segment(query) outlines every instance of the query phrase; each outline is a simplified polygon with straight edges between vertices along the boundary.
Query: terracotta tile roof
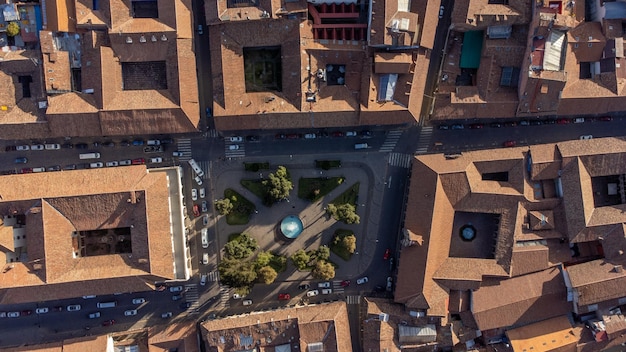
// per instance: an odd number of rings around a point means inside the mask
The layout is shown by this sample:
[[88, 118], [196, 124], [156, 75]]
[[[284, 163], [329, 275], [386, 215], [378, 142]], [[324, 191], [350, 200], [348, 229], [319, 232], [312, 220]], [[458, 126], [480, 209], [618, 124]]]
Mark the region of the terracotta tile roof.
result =
[[[116, 291], [110, 290], [121, 288], [117, 284], [147, 288], [149, 283], [173, 278], [173, 258], [170, 235], [168, 192], [166, 175], [158, 172], [146, 172], [145, 166], [134, 166], [123, 169], [82, 170], [60, 173], [47, 173], [3, 176], [2, 200], [0, 208], [3, 214], [26, 214], [27, 253], [28, 261], [14, 263], [11, 269], [0, 276], [0, 286], [9, 289], [3, 300], [10, 299], [24, 300], [35, 295], [47, 294], [51, 297], [64, 297], [70, 292], [75, 295], [79, 292], [98, 289], [101, 293], [124, 292], [127, 288]], [[74, 252], [78, 250], [72, 233], [80, 231], [131, 227], [132, 255], [121, 254], [80, 257], [74, 257]], [[65, 285], [80, 283], [90, 279], [90, 287], [69, 291]], [[32, 292], [23, 296], [14, 295], [12, 291], [24, 293], [18, 289], [28, 287]], [[111, 284], [97, 285], [98, 280]], [[32, 290], [33, 286], [42, 287], [46, 289]], [[136, 203], [128, 202], [129, 199], [137, 199]]]
[[571, 310], [571, 304], [567, 302], [567, 290], [559, 268], [552, 268], [544, 271], [512, 278], [507, 280], [487, 282], [479, 289], [472, 293], [472, 310], [478, 326], [482, 330], [518, 325], [522, 325], [566, 314]]
[[532, 3], [527, 0], [513, 0], [508, 2], [507, 5], [501, 4], [491, 4], [486, 0], [465, 0], [456, 2], [452, 14], [452, 23], [454, 27], [464, 31], [485, 29], [489, 26], [502, 25], [524, 24], [529, 22], [531, 18], [531, 11]]
[[24, 351], [35, 352], [73, 352], [96, 351], [103, 351], [107, 349], [108, 335], [97, 335], [95, 336], [91, 336], [81, 337], [63, 340], [59, 342], [49, 343], [45, 344], [31, 345], [23, 347], [4, 349], [2, 350], [9, 352], [20, 352]]
[[607, 42], [602, 30], [601, 22], [583, 22], [568, 32], [568, 43], [571, 47], [571, 51], [579, 62], [595, 62], [600, 60], [605, 46]]
[[148, 328], [148, 348], [147, 352], [159, 352], [170, 349], [176, 349], [180, 352], [199, 352], [200, 350], [198, 344], [196, 322], [192, 320], [188, 320], [164, 325], [155, 325]]
[[275, 346], [285, 344], [291, 344], [291, 349], [297, 348], [304, 351], [308, 349], [306, 344], [322, 342], [325, 350], [341, 352], [347, 352], [352, 351], [347, 312], [345, 302], [335, 302], [309, 306], [279, 309], [269, 312], [252, 312], [248, 314], [205, 321], [200, 324], [202, 338], [211, 351], [237, 351], [246, 346], [246, 340], [256, 343], [260, 339], [262, 346]]
[[[394, 45], [394, 36], [398, 46], [412, 46], [418, 44], [418, 38], [422, 25], [420, 22], [420, 16], [410, 8], [403, 9], [397, 0], [390, 0], [392, 1], [372, 2], [372, 11], [369, 44], [375, 46], [383, 45], [390, 46]], [[392, 29], [394, 21], [396, 21], [396, 30]], [[407, 29], [401, 27], [403, 21]], [[411, 2], [408, 2], [408, 7], [411, 7]]]
[[[37, 122], [43, 121], [43, 110], [38, 107], [38, 101], [45, 101], [45, 87], [42, 87], [42, 73], [39, 68], [35, 63], [38, 58], [35, 51], [30, 51], [18, 50], [16, 51], [0, 52], [0, 84], [5, 88], [0, 91], [0, 100], [7, 109], [0, 109], [0, 126], [15, 124], [19, 124]], [[18, 81], [21, 75], [33, 77], [30, 86], [31, 97], [24, 97], [23, 94], [22, 86]]]
[[583, 329], [581, 326], [573, 327], [570, 322], [567, 316], [560, 316], [506, 331], [506, 334], [509, 339], [512, 346], [515, 351], [547, 351], [576, 352], [576, 347]]
[[[592, 261], [567, 267], [567, 272], [572, 285], [576, 292], [577, 302], [579, 306], [594, 304], [613, 299], [619, 298], [624, 296], [624, 287], [626, 287], [626, 271], [617, 272], [611, 262], [603, 260]], [[622, 259], [619, 264], [626, 264], [626, 260]]]

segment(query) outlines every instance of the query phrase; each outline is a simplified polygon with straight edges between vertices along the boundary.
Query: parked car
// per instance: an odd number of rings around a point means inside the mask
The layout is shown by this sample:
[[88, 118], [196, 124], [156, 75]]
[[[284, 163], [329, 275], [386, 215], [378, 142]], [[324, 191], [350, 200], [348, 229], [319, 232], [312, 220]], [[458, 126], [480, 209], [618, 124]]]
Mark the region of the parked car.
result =
[[153, 163], [162, 163], [163, 159], [160, 157], [156, 157], [154, 158], [150, 158], [150, 162]]
[[208, 225], [208, 215], [204, 215], [203, 218], [203, 225], [206, 225], [204, 226]]
[[279, 134], [281, 133], [275, 135], [276, 140], [277, 139], [286, 139], [286, 135], [284, 134]]
[[132, 304], [141, 304], [146, 302], [145, 298], [135, 298], [132, 300]]
[[28, 316], [32, 314], [34, 312], [31, 310], [23, 310], [21, 313], [21, 315]]
[[65, 144], [61, 145], [62, 148], [67, 149], [73, 149], [74, 147], [75, 146], [71, 143], [63, 143]]
[[165, 144], [173, 144], [174, 142], [175, 141], [171, 138], [163, 138], [165, 139], [161, 139], [160, 142], [162, 145]]
[[313, 297], [318, 295], [319, 293], [319, 291], [317, 290], [311, 290], [306, 293], [307, 297]]
[[125, 147], [127, 147], [131, 145], [131, 143], [129, 141], [125, 140], [124, 140], [120, 142], [120, 146]]
[[451, 127], [446, 124], [440, 124], [439, 126], [438, 124], [438, 129], [441, 130], [447, 130]]
[[111, 141], [106, 141], [108, 142], [104, 142], [103, 145], [105, 147], [115, 147], [115, 143]]
[[204, 227], [201, 231], [201, 240], [202, 248], [208, 248], [209, 244], [208, 239], [208, 230], [205, 228]]
[[20, 158], [16, 158], [14, 161], [15, 164], [23, 164], [28, 163], [28, 159], [25, 157], [18, 157]]
[[357, 132], [355, 131], [349, 131], [345, 133], [345, 136], [348, 137], [353, 137], [357, 136]]
[[71, 164], [67, 165], [62, 169], [67, 170], [74, 170], [76, 169], [76, 165], [74, 164]]
[[95, 313], [90, 313], [88, 316], [89, 319], [93, 319], [98, 318], [102, 315], [101, 314], [100, 312], [93, 312]]
[[137, 315], [137, 310], [135, 309], [131, 309], [133, 310], [127, 310], [124, 312], [124, 316], [132, 316]]
[[610, 116], [602, 116], [597, 119], [600, 121], [612, 121], [612, 117]]
[[505, 141], [503, 144], [504, 147], [514, 147], [516, 144], [516, 142], [511, 140], [512, 141]]
[[173, 301], [181, 300], [183, 298], [182, 294], [176, 294], [178, 295], [173, 295], [172, 298]]
[[278, 299], [281, 300], [290, 300], [291, 298], [289, 294], [285, 293], [281, 293], [278, 295]]
[[232, 143], [244, 142], [243, 141], [243, 137], [239, 136], [232, 136], [227, 139]]
[[180, 157], [184, 156], [184, 153], [179, 151], [173, 151], [172, 154], [173, 157]]
[[107, 320], [102, 323], [102, 326], [108, 326], [113, 325], [117, 322], [115, 320], [111, 319], [109, 320]]
[[34, 145], [30, 146], [31, 150], [36, 151], [44, 150], [45, 149], [44, 145], [40, 144], [36, 144]]
[[357, 284], [357, 285], [361, 285], [367, 283], [368, 281], [368, 277], [363, 277], [356, 280]]
[[492, 122], [490, 125], [490, 127], [494, 128], [498, 128], [502, 127], [502, 124], [498, 122]]
[[91, 163], [89, 164], [90, 168], [101, 168], [105, 165], [101, 162], [94, 162], [96, 163]]
[[106, 166], [109, 167], [116, 167], [120, 164], [119, 163], [118, 161], [108, 161], [110, 162], [106, 162]]
[[28, 145], [19, 145], [21, 146], [17, 146], [16, 149], [18, 151], [26, 151], [30, 150], [30, 146]]
[[253, 301], [249, 299], [246, 300], [243, 300], [242, 303], [244, 306], [252, 305]]
[[392, 287], [393, 281], [392, 277], [387, 277], [386, 291], [392, 291]]
[[371, 131], [367, 130], [362, 130], [360, 134], [362, 138], [371, 138], [372, 134]]
[[199, 186], [203, 184], [203, 182], [200, 176], [196, 175], [194, 179], [195, 181]]
[[585, 122], [585, 118], [579, 117], [580, 118], [575, 118], [573, 122], [576, 123], [583, 123]]
[[386, 260], [388, 260], [390, 256], [391, 252], [391, 251], [388, 247], [384, 253], [383, 259]]
[[340, 285], [343, 287], [347, 287], [350, 286], [351, 281], [349, 280], [346, 280], [342, 281]]
[[131, 163], [133, 164], [131, 165], [141, 165], [145, 164], [145, 159], [143, 158], [138, 158], [136, 159], [132, 159]]
[[69, 305], [67, 306], [67, 310], [68, 312], [77, 311], [81, 310], [81, 305], [75, 304], [73, 305]]
[[203, 253], [202, 258], [202, 264], [204, 265], [208, 265], [209, 263], [209, 257], [208, 253], [204, 252], [206, 253]]
[[44, 147], [47, 150], [56, 150], [61, 149], [61, 148], [60, 144], [45, 144]]
[[132, 160], [123, 160], [119, 162], [120, 167], [121, 166], [125, 166], [132, 165]]
[[173, 286], [169, 288], [169, 291], [172, 292], [179, 292], [183, 291], [183, 286]]
[[331, 287], [331, 283], [329, 282], [320, 282], [322, 283], [318, 283], [318, 287], [321, 288], [329, 288]]
[[15, 318], [20, 317], [20, 312], [8, 312], [7, 315], [7, 317], [11, 318]]
[[464, 129], [464, 125], [462, 124], [452, 124], [450, 129], [455, 130], [460, 130]]
[[203, 27], [200, 23], [198, 26], [197, 24], [197, 32], [199, 35], [203, 35]]
[[287, 134], [287, 139], [298, 139], [302, 136], [300, 134], [294, 133], [290, 133], [292, 134]]
[[246, 137], [246, 140], [250, 142], [254, 142], [259, 141], [260, 138], [258, 136], [254, 135], [250, 135]]
[[579, 139], [584, 140], [592, 139], [594, 137], [591, 135], [581, 135], [579, 138]]
[[61, 167], [60, 165], [56, 165], [54, 166], [48, 167], [47, 171], [61, 171]]
[[336, 131], [331, 133], [332, 137], [343, 137], [344, 135], [344, 133], [340, 131]]
[[307, 139], [314, 139], [318, 136], [314, 133], [308, 133], [304, 135], [304, 138]]
[[539, 120], [531, 120], [530, 123], [530, 125], [542, 125], [543, 123], [543, 121]]
[[164, 312], [166, 313], [162, 313], [161, 316], [162, 319], [167, 319], [171, 318], [173, 314], [171, 313], [173, 312]]
[[234, 294], [233, 294], [232, 298], [235, 299], [241, 299], [242, 297], [240, 294], [236, 293]]
[[201, 275], [200, 284], [201, 286], [205, 286], [207, 281], [207, 274], [203, 274]]
[[200, 213], [199, 208], [197, 204], [194, 204], [193, 207], [193, 213], [195, 217], [201, 216], [200, 215]]
[[205, 198], [206, 194], [205, 188], [200, 188], [199, 191], [199, 197], [201, 198]]
[[41, 308], [37, 308], [35, 311], [36, 314], [44, 314], [49, 312], [49, 308], [45, 307], [39, 307]]
[[439, 19], [442, 19], [444, 15], [444, 11], [445, 9], [443, 5], [441, 5], [439, 11]]
[[520, 126], [529, 126], [530, 124], [531, 123], [527, 120], [521, 120], [519, 123]]
[[559, 118], [561, 119], [557, 119], [557, 124], [568, 124], [572, 121], [570, 119], [564, 118]]
[[322, 289], [321, 292], [321, 294], [325, 295], [330, 294], [332, 293], [332, 289]]
[[207, 202], [206, 201], [202, 201], [201, 205], [201, 209], [204, 213], [208, 212]]
[[306, 290], [310, 288], [310, 285], [308, 284], [302, 284], [297, 287], [302, 290]]
[[140, 139], [135, 139], [137, 140], [133, 140], [132, 143], [133, 146], [140, 146], [144, 145], [145, 142], [144, 141]]
[[472, 123], [474, 124], [470, 124], [469, 127], [471, 129], [480, 129], [484, 128], [484, 124], [480, 123]]
[[149, 146], [159, 146], [161, 144], [160, 140], [148, 140], [146, 144]]
[[15, 146], [6, 146], [5, 149], [5, 151], [10, 152], [8, 151], [13, 151], [17, 150], [17, 147]]
[[240, 146], [236, 144], [232, 144], [234, 145], [229, 145], [229, 150], [233, 151], [234, 150], [239, 150], [240, 148]]
[[76, 149], [86, 149], [90, 146], [88, 144], [84, 143], [78, 143], [75, 145]]

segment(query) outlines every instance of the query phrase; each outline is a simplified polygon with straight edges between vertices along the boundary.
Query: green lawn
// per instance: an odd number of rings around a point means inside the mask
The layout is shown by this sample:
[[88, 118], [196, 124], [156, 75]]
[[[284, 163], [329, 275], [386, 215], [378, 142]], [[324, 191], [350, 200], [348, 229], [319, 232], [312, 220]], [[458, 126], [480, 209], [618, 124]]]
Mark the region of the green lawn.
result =
[[351, 204], [355, 206], [357, 205], [357, 200], [359, 189], [360, 184], [361, 183], [357, 182], [344, 192], [332, 201], [331, 203], [335, 205], [347, 204]]
[[241, 225], [249, 223], [249, 215], [256, 209], [255, 205], [243, 196], [237, 192], [229, 188], [224, 191], [224, 197], [230, 199], [233, 204], [233, 210], [230, 214], [226, 215], [226, 220], [229, 225]]
[[337, 187], [343, 183], [345, 179], [344, 177], [332, 177], [328, 178], [300, 178], [298, 184], [298, 197], [302, 199], [306, 199], [314, 202], [320, 199]]
[[[332, 253], [334, 253], [341, 258], [346, 261], [350, 260], [353, 254], [351, 253], [344, 247], [339, 244], [337, 245], [334, 244], [334, 241], [331, 240], [329, 246]], [[337, 229], [333, 238], [337, 237], [342, 238], [351, 235], [355, 235], [351, 230]]]
[[264, 187], [262, 184], [262, 180], [260, 179], [245, 179], [240, 181], [242, 186], [244, 187], [254, 194], [262, 200], [264, 199], [265, 195]]

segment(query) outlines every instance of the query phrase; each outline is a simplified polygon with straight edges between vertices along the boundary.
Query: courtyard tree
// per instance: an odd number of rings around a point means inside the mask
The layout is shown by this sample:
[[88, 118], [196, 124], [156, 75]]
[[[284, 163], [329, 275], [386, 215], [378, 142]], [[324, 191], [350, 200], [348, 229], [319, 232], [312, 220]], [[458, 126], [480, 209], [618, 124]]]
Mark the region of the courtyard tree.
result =
[[287, 199], [289, 196], [290, 192], [293, 188], [293, 184], [287, 170], [284, 166], [278, 166], [278, 167], [275, 173], [271, 173], [267, 176], [269, 177], [261, 182], [266, 189], [267, 195], [271, 203], [282, 200]]
[[257, 241], [245, 233], [240, 235], [237, 239], [227, 242], [224, 246], [224, 250], [227, 257], [237, 259], [244, 259], [249, 257], [258, 247]]
[[331, 204], [328, 205], [326, 210], [328, 214], [338, 221], [341, 221], [347, 224], [360, 224], [360, 216], [356, 213], [356, 209], [354, 205], [346, 203], [338, 205]]
[[341, 246], [345, 248], [348, 252], [352, 254], [355, 252], [356, 248], [356, 237], [353, 235], [346, 235], [348, 236], [344, 236], [341, 240]]
[[322, 245], [316, 250], [315, 255], [316, 260], [321, 261], [319, 260], [323, 260], [325, 261], [329, 259], [330, 255], [330, 250], [328, 246], [324, 245]]
[[19, 34], [20, 32], [20, 27], [18, 22], [11, 22], [7, 25], [6, 32], [7, 36], [12, 37], [13, 37]]
[[302, 249], [300, 249], [294, 253], [291, 257], [291, 259], [295, 266], [300, 270], [305, 270], [308, 265], [311, 259], [309, 255]]
[[266, 284], [270, 284], [274, 282], [278, 275], [276, 271], [270, 266], [263, 266], [257, 270], [257, 275], [259, 280], [264, 283]]
[[215, 206], [220, 215], [226, 215], [230, 214], [234, 207], [233, 203], [229, 200], [231, 199], [225, 198], [227, 199], [220, 199], [216, 201], [215, 202]]
[[246, 287], [251, 285], [257, 278], [257, 274], [252, 263], [233, 258], [226, 257], [223, 258], [218, 267], [221, 282], [225, 285], [235, 287]]
[[324, 280], [329, 280], [335, 277], [335, 270], [332, 264], [328, 262], [323, 260], [318, 260], [312, 272], [313, 277], [317, 279]]
[[256, 262], [256, 266], [259, 267], [263, 267], [268, 266], [270, 262], [274, 255], [271, 253], [267, 251], [262, 251], [257, 255]]

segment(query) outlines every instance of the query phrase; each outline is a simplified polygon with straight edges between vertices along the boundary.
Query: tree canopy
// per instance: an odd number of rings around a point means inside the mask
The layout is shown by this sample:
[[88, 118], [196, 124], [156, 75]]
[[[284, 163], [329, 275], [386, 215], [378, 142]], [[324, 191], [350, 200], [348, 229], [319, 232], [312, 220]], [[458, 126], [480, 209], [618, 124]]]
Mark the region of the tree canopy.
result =
[[216, 201], [215, 202], [215, 206], [220, 215], [228, 215], [233, 210], [234, 206], [234, 204], [230, 201], [231, 200], [227, 198], [225, 199], [220, 199]]
[[327, 280], [331, 279], [335, 277], [335, 270], [332, 264], [328, 262], [323, 260], [318, 260], [312, 272], [313, 277], [317, 279], [323, 280]]
[[262, 184], [265, 188], [268, 196], [272, 202], [280, 201], [288, 198], [291, 190], [293, 190], [293, 184], [291, 180], [290, 176], [287, 170], [284, 166], [278, 166], [275, 173], [270, 173], [267, 179], [263, 180]]
[[335, 220], [343, 222], [347, 224], [360, 224], [360, 216], [356, 213], [356, 209], [354, 205], [346, 203], [338, 205], [331, 204], [327, 205], [327, 213], [332, 216]]
[[294, 253], [291, 257], [291, 259], [295, 266], [300, 270], [304, 270], [307, 266], [311, 259], [308, 253], [302, 249], [300, 249]]

